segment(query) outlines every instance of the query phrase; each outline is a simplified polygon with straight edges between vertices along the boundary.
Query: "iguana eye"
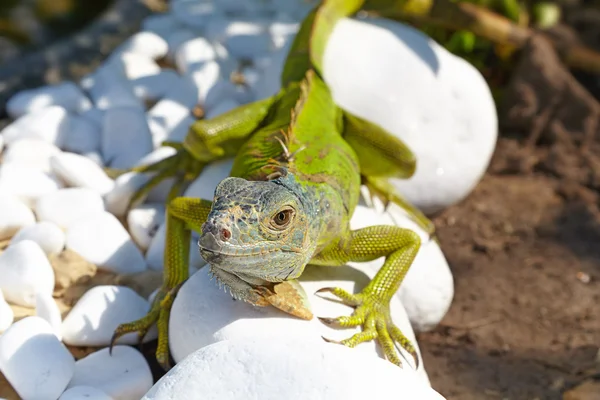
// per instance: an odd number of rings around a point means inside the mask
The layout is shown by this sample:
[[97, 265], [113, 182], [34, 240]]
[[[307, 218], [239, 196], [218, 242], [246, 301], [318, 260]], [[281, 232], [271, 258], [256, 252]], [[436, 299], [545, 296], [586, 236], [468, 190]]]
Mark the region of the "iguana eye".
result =
[[273, 217], [272, 222], [273, 226], [278, 229], [282, 229], [288, 226], [292, 219], [294, 215], [294, 210], [290, 208], [287, 208], [280, 211]]

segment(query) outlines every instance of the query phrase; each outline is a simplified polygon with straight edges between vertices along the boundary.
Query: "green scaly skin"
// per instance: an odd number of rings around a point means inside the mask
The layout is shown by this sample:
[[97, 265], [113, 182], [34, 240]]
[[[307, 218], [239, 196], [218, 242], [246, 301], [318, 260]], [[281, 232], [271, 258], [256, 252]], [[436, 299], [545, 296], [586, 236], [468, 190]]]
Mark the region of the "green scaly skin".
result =
[[344, 327], [362, 326], [362, 332], [340, 342], [351, 348], [365, 341], [378, 340], [388, 361], [401, 366], [394, 341], [409, 352], [419, 364], [415, 348], [391, 320], [389, 304], [420, 248], [420, 238], [415, 232], [395, 226], [373, 226], [357, 230], [350, 230], [349, 222], [358, 202], [361, 183], [367, 185], [373, 195], [403, 206], [428, 232], [433, 232], [431, 222], [392, 190], [387, 177], [410, 177], [415, 169], [415, 158], [402, 142], [378, 126], [352, 115], [336, 106], [326, 85], [319, 76], [322, 55], [326, 41], [336, 21], [357, 12], [363, 1], [324, 1], [306, 18], [288, 56], [282, 79], [283, 89], [272, 97], [237, 108], [215, 118], [195, 122], [177, 155], [142, 169], [159, 173], [139, 195], [166, 177], [180, 176], [172, 196], [184, 181], [195, 178], [206, 164], [222, 158], [235, 156], [230, 176], [217, 185], [213, 202], [196, 198], [174, 197], [167, 205], [167, 226], [163, 285], [145, 318], [117, 327], [112, 342], [128, 332], [138, 332], [141, 338], [155, 322], [159, 326], [157, 360], [165, 369], [169, 369], [168, 324], [170, 309], [178, 289], [188, 277], [189, 244], [192, 230], [202, 233], [198, 244], [202, 256], [219, 282], [229, 288], [233, 297], [258, 306], [274, 306], [300, 318], [313, 318], [298, 280], [307, 264], [323, 266], [341, 266], [351, 261], [366, 262], [385, 256], [385, 263], [370, 283], [360, 293], [352, 294], [338, 288], [324, 288], [318, 292], [329, 292], [356, 309], [352, 315], [335, 318], [320, 318], [324, 323]]

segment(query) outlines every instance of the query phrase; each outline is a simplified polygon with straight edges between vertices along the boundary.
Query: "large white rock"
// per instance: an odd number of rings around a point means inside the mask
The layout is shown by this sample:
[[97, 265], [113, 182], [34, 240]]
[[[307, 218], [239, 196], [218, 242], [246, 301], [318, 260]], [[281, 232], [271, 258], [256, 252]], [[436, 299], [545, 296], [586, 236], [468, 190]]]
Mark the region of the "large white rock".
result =
[[90, 214], [102, 213], [104, 210], [104, 204], [102, 199], [99, 194], [90, 189], [84, 188], [66, 188], [42, 196], [36, 203], [35, 210], [38, 220], [51, 222], [59, 226], [60, 228], [65, 229], [72, 223], [80, 220]]
[[139, 160], [154, 149], [152, 139], [144, 111], [135, 107], [115, 107], [106, 111], [104, 119], [104, 123], [102, 139], [102, 153], [104, 159], [109, 166], [114, 168], [125, 169], [133, 167]]
[[11, 326], [14, 320], [14, 313], [12, 309], [9, 305], [4, 298], [3, 294], [0, 288], [0, 333], [4, 332], [7, 329]]
[[30, 240], [24, 240], [8, 247], [0, 256], [0, 290], [2, 290], [6, 300], [11, 303], [27, 307], [34, 307], [36, 303], [36, 295], [41, 293], [50, 295], [54, 288], [54, 272], [44, 252], [37, 243]]
[[[62, 331], [63, 339], [66, 344], [77, 346], [107, 346], [116, 328], [121, 324], [134, 321], [146, 315], [150, 307], [149, 302], [127, 287], [119, 286], [104, 285], [92, 288], [83, 295], [71, 310], [62, 323]], [[118, 339], [117, 344], [138, 344], [137, 333], [130, 333]], [[156, 331], [150, 331], [144, 341], [148, 341], [156, 338]]]
[[74, 153], [63, 152], [53, 156], [50, 161], [53, 172], [71, 187], [80, 187], [87, 188], [96, 192], [102, 196], [113, 189], [114, 183], [113, 179], [109, 178], [100, 166], [88, 158]]
[[144, 101], [156, 101], [165, 96], [169, 91], [180, 79], [179, 75], [174, 70], [168, 69], [162, 69], [157, 74], [142, 76], [131, 81], [135, 95], [140, 99]]
[[182, 73], [185, 73], [193, 70], [198, 66], [206, 62], [211, 61], [216, 59], [216, 53], [214, 48], [209, 41], [202, 37], [198, 37], [187, 41], [183, 43], [179, 46], [175, 55], [175, 59], [178, 70]]
[[64, 142], [65, 135], [70, 130], [70, 116], [66, 109], [60, 106], [50, 106], [27, 114], [23, 115], [4, 128], [0, 133], [4, 138], [6, 145], [10, 145], [18, 140], [25, 138], [37, 138], [60, 147]]
[[26, 240], [30, 240], [37, 243], [47, 255], [57, 254], [61, 252], [65, 245], [65, 234], [56, 224], [47, 221], [43, 221], [23, 228], [17, 232], [11, 240], [11, 245]]
[[54, 105], [61, 106], [70, 111], [75, 112], [81, 112], [91, 108], [91, 101], [87, 98], [83, 92], [75, 83], [67, 81], [54, 85], [44, 86], [33, 89], [24, 90], [19, 92], [10, 98], [6, 105], [6, 110], [10, 117], [16, 118], [28, 113], [32, 113]]
[[88, 261], [96, 265], [101, 269], [121, 274], [131, 274], [141, 272], [146, 269], [146, 263], [141, 253], [132, 240], [129, 234], [116, 217], [106, 211], [87, 215], [69, 225], [66, 234], [66, 247], [76, 252]]
[[119, 63], [112, 63], [110, 59], [91, 74], [83, 78], [80, 84], [90, 95], [96, 108], [103, 110], [107, 110], [116, 107], [130, 108], [128, 107], [143, 109], [142, 104], [135, 95], [133, 90], [133, 86], [127, 78], [123, 65]]
[[404, 141], [417, 156], [416, 174], [410, 180], [393, 180], [394, 184], [407, 199], [427, 213], [438, 211], [461, 200], [469, 194], [485, 172], [495, 147], [497, 135], [497, 113], [490, 89], [481, 74], [468, 62], [454, 55], [414, 28], [388, 20], [377, 19], [370, 22], [344, 19], [336, 26], [329, 39], [323, 61], [323, 75], [331, 90], [335, 101], [343, 108], [361, 117], [375, 122]]
[[74, 386], [65, 391], [59, 398], [58, 400], [83, 400], [81, 399], [90, 400], [114, 400], [104, 392], [99, 389], [89, 386]]
[[52, 144], [37, 138], [26, 138], [14, 142], [6, 151], [3, 155], [2, 163], [6, 164], [8, 163], [19, 164], [31, 168], [35, 168], [45, 172], [51, 172], [50, 158], [56, 154], [60, 153], [60, 149]]
[[52, 399], [57, 399], [65, 389], [73, 376], [75, 368], [75, 360], [68, 350], [57, 338], [53, 333], [51, 326], [42, 318], [31, 316], [23, 319], [12, 325], [0, 338], [0, 370], [23, 400]]
[[43, 196], [57, 191], [63, 184], [52, 174], [46, 173], [34, 167], [29, 167], [23, 164], [7, 163], [0, 166], [0, 193], [14, 195], [31, 207], [33, 207], [38, 199]]
[[29, 207], [15, 196], [6, 194], [0, 194], [0, 240], [8, 239], [22, 228], [33, 225], [35, 222], [35, 216]]
[[144, 396], [143, 400], [203, 399], [208, 400], [260, 399], [264, 400], [287, 399], [324, 399], [337, 400], [390, 398], [390, 394], [394, 393], [398, 399], [443, 400], [442, 396], [420, 379], [412, 370], [399, 368], [370, 354], [363, 354], [339, 345], [325, 343], [321, 341], [284, 337], [274, 338], [248, 338], [224, 341], [202, 348], [179, 363], [171, 370]]
[[231, 158], [226, 159], [211, 163], [205, 167], [201, 173], [189, 186], [184, 193], [184, 197], [194, 197], [212, 201], [214, 197], [214, 192], [218, 184], [224, 179], [229, 176], [229, 174], [233, 165], [233, 159]]
[[110, 355], [108, 348], [92, 353], [76, 362], [74, 376], [69, 384], [69, 388], [83, 385], [93, 387], [102, 391], [115, 400], [139, 400], [152, 385], [153, 381], [150, 369], [143, 355], [137, 350], [128, 346], [115, 346]]
[[[310, 302], [315, 317], [309, 321], [299, 319], [272, 307], [256, 307], [241, 301], [234, 301], [229, 293], [224, 292], [208, 274], [208, 268], [202, 269], [189, 278], [180, 289], [172, 307], [169, 328], [170, 348], [174, 359], [177, 363], [196, 350], [216, 342], [249, 337], [292, 338], [303, 340], [321, 341], [323, 337], [335, 340], [339, 340], [350, 337], [354, 334], [360, 332], [360, 328], [344, 329], [331, 328], [320, 322], [316, 317], [338, 317], [352, 314], [352, 308], [314, 295], [317, 290], [326, 287], [341, 287], [350, 292], [357, 292], [369, 282], [369, 274], [349, 266], [332, 268], [307, 267], [300, 280]], [[394, 297], [391, 302], [391, 313], [393, 321], [412, 342], [420, 354], [414, 334], [407, 316], [398, 298]], [[357, 345], [355, 351], [382, 356], [380, 348], [373, 341]], [[421, 359], [418, 370], [420, 379], [428, 384], [428, 379]], [[415, 364], [411, 356], [403, 350], [403, 363], [408, 367]]]

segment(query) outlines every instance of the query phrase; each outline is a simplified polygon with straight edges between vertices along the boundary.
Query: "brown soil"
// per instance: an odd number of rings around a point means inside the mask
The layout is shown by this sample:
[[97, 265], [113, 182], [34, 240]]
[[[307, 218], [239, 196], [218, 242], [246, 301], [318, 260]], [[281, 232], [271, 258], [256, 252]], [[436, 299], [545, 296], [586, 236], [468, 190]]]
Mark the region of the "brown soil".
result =
[[526, 50], [500, 110], [502, 132], [494, 158], [486, 175], [472, 194], [463, 202], [446, 210], [435, 218], [440, 242], [455, 277], [455, 297], [449, 312], [436, 330], [418, 335], [425, 364], [434, 387], [449, 400], [494, 399], [539, 399], [600, 400], [600, 182], [600, 104], [561, 66], [543, 38], [534, 38]]

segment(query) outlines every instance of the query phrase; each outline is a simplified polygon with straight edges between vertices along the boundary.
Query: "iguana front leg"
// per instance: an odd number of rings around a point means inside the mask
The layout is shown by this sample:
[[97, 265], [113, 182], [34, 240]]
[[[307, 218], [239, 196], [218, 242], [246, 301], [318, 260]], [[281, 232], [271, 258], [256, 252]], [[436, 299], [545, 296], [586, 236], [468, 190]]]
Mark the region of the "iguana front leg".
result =
[[170, 368], [169, 362], [168, 330], [170, 310], [178, 290], [183, 283], [187, 280], [189, 272], [188, 268], [191, 234], [191, 230], [200, 231], [202, 223], [206, 220], [213, 204], [208, 200], [193, 198], [179, 197], [170, 202], [167, 208], [166, 244], [164, 258], [164, 271], [163, 284], [155, 298], [150, 310], [146, 316], [136, 321], [120, 325], [115, 331], [111, 340], [111, 348], [119, 337], [131, 332], [138, 332], [140, 342], [153, 324], [157, 322], [158, 332], [158, 346], [156, 352], [156, 358], [160, 365], [167, 370]]
[[311, 264], [329, 266], [344, 265], [347, 261], [364, 262], [386, 256], [384, 264], [368, 285], [359, 294], [351, 294], [340, 288], [323, 288], [317, 292], [330, 292], [346, 304], [356, 308], [352, 315], [335, 318], [319, 318], [326, 324], [344, 327], [362, 326], [363, 331], [339, 343], [352, 347], [364, 342], [376, 339], [381, 345], [388, 360], [397, 365], [402, 365], [395, 348], [394, 342], [396, 342], [413, 356], [418, 367], [418, 358], [415, 348], [391, 319], [390, 304], [392, 298], [399, 288], [420, 247], [420, 237], [412, 231], [398, 227], [381, 225], [369, 227], [349, 232], [346, 240], [342, 239], [339, 246], [319, 254], [311, 260]]

